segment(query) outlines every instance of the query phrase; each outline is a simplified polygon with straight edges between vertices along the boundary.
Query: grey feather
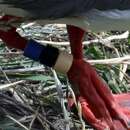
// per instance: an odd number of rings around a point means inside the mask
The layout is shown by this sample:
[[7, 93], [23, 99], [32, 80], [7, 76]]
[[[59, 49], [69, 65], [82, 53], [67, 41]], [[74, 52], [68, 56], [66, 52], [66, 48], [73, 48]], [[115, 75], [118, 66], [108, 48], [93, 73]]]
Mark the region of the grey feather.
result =
[[[23, 1], [17, 0], [0, 0], [0, 6], [2, 9], [3, 12], [10, 13], [10, 11], [6, 11], [5, 9], [10, 8], [13, 10], [13, 9], [17, 11], [16, 9], [21, 9], [25, 11], [29, 14], [34, 18], [46, 19], [51, 18], [51, 19], [65, 17], [74, 16], [80, 14], [82, 11], [83, 5], [87, 4], [86, 5], [86, 11], [95, 6], [95, 0], [21, 0]], [[3, 5], [4, 7], [3, 9], [2, 7]]]

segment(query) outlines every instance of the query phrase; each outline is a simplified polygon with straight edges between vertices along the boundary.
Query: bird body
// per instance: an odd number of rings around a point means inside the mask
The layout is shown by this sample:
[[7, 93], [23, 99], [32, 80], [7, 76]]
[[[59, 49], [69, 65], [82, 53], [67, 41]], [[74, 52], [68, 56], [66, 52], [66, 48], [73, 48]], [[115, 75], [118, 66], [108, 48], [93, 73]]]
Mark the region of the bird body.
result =
[[130, 8], [129, 10], [125, 10], [123, 11], [115, 9], [111, 10], [103, 10], [103, 11], [95, 9], [93, 9], [89, 11], [85, 13], [84, 13], [79, 16], [63, 18], [53, 20], [47, 19], [40, 19], [35, 21], [40, 24], [40, 25], [50, 23], [61, 23], [71, 25], [73, 25], [83, 29], [84, 30], [88, 31], [89, 30], [97, 32], [100, 31], [120, 30], [130, 30]]
[[[104, 82], [98, 75], [93, 67], [88, 63], [83, 60], [82, 41], [84, 35], [86, 30], [90, 29], [94, 31], [109, 30], [130, 30], [130, 0], [21, 0], [23, 1], [15, 0], [0, 0], [0, 9], [6, 16], [1, 18], [1, 21], [7, 22], [5, 25], [9, 25], [12, 21], [13, 17], [19, 26], [21, 20], [26, 21], [35, 21], [40, 24], [55, 23], [62, 23], [67, 24], [67, 29], [69, 36], [70, 44], [71, 48], [72, 58], [68, 54], [68, 59], [64, 60], [66, 55], [62, 55], [58, 49], [38, 44], [37, 42], [32, 40], [28, 40], [22, 37], [16, 32], [16, 28], [12, 27], [11, 29], [6, 30], [0, 29], [0, 37], [6, 44], [15, 48], [23, 50], [25, 56], [30, 58], [50, 67], [54, 67], [54, 69], [56, 64], [58, 68], [65, 68], [69, 62], [69, 66], [65, 72], [67, 75], [70, 82], [75, 89], [79, 90], [79, 93], [75, 92], [76, 99], [81, 103], [82, 112], [83, 116], [92, 126], [98, 130], [110, 129], [111, 130], [128, 130], [129, 126], [129, 120], [127, 116], [129, 112], [129, 110], [124, 113], [112, 94], [108, 86]], [[62, 66], [58, 63], [63, 62]], [[77, 25], [79, 27], [73, 27]], [[117, 123], [114, 122], [116, 119]], [[19, 22], [19, 17], [21, 18]]]
[[[76, 16], [86, 12], [92, 9], [106, 10], [111, 9], [117, 9], [121, 10], [130, 9], [130, 1], [128, 0], [107, 0], [43, 0], [21, 0], [23, 1], [15, 0], [0, 0], [0, 9], [7, 14], [12, 13], [15, 15], [16, 13], [20, 16], [26, 16], [32, 17], [36, 19], [53, 19], [66, 17], [71, 16]], [[17, 12], [24, 11], [23, 15], [22, 14]], [[10, 10], [12, 12], [7, 12]]]
[[99, 0], [101, 1], [95, 0], [75, 0], [77, 1], [71, 0], [42, 0], [21, 0], [23, 1], [15, 0], [0, 0], [0, 8], [1, 12], [3, 12], [8, 15], [18, 16], [23, 18], [25, 22], [26, 21], [30, 20], [32, 21], [36, 20], [37, 22], [41, 24], [54, 23], [60, 23], [74, 25], [79, 27], [85, 30], [89, 29], [93, 31], [115, 30], [130, 30], [130, 1], [128, 0], [120, 0], [122, 1], [116, 0], [115, 1], [109, 0]]

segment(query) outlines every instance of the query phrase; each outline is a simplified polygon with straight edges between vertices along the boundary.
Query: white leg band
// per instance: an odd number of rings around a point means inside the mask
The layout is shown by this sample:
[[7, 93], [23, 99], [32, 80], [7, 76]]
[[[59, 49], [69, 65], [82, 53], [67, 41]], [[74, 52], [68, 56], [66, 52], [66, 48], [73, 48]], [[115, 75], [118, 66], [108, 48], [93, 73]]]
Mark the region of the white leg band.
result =
[[63, 73], [61, 74], [66, 74], [69, 70], [72, 65], [73, 60], [73, 56], [64, 51], [60, 51], [60, 52], [55, 65], [54, 64], [54, 69], [58, 72]]

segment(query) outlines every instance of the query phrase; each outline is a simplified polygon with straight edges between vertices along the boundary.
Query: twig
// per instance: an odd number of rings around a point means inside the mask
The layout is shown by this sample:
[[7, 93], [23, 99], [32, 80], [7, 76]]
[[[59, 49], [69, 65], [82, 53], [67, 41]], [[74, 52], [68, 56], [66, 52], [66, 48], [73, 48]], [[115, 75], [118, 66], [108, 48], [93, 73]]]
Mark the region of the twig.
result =
[[29, 130], [26, 126], [21, 123], [20, 122], [9, 115], [7, 115], [5, 116], [13, 121], [26, 130]]
[[24, 83], [26, 81], [22, 80], [20, 81], [18, 81], [16, 82], [3, 85], [0, 85], [0, 90], [10, 89], [10, 88], [15, 86], [21, 83]]
[[[37, 118], [41, 123], [44, 129], [44, 123], [42, 122], [44, 121], [54, 129], [55, 130], [57, 130], [57, 128], [55, 128], [53, 124], [49, 121], [42, 115], [39, 113], [38, 112]], [[32, 107], [28, 106], [28, 107], [31, 111], [35, 113], [35, 111]], [[43, 120], [43, 121], [42, 121], [42, 120]]]
[[[129, 31], [127, 31], [124, 33], [119, 35], [115, 35], [107, 37], [108, 38], [100, 38], [98, 37], [97, 39], [88, 41], [84, 41], [83, 43], [84, 45], [88, 45], [92, 43], [102, 43], [108, 46], [107, 44], [109, 43], [110, 45], [112, 40], [116, 40], [127, 39], [129, 35]], [[35, 40], [44, 45], [46, 44], [49, 44], [57, 46], [69, 46], [70, 45], [69, 42], [55, 42], [51, 41], [39, 40]]]
[[[21, 26], [22, 29], [24, 29], [32, 26], [36, 24], [36, 22], [31, 22], [29, 23], [28, 23], [24, 25]], [[20, 29], [19, 27], [18, 29]]]
[[82, 107], [79, 101], [78, 102], [78, 115], [80, 120], [82, 124], [82, 130], [85, 130], [85, 123], [82, 117]]
[[3, 74], [8, 82], [11, 83], [11, 82], [6, 73], [2, 68], [0, 65], [0, 70]]
[[123, 34], [117, 35], [113, 35], [106, 38], [103, 38], [95, 33], [93, 33], [98, 39], [96, 40], [98, 41], [93, 43], [102, 43], [102, 44], [111, 48], [113, 48], [113, 44], [115, 44], [110, 41], [115, 40], [127, 39], [129, 36], [129, 31], [124, 32]]
[[0, 53], [0, 56], [5, 56], [10, 55], [8, 56], [15, 55], [22, 55], [24, 53], [19, 51], [17, 52], [10, 52]]
[[64, 95], [62, 90], [62, 86], [63, 86], [57, 76], [56, 72], [53, 70], [52, 70], [55, 80], [57, 90], [60, 101], [64, 116], [65, 120], [65, 130], [70, 130], [70, 126], [69, 121], [70, 120], [68, 111], [66, 110], [65, 103]]
[[31, 122], [29, 126], [29, 130], [33, 129], [32, 128], [32, 126], [34, 122], [38, 115], [39, 107], [38, 108], [35, 113]]
[[85, 123], [82, 117], [82, 110], [80, 102], [77, 103], [75, 95], [73, 91], [73, 90], [69, 84], [68, 83], [68, 88], [71, 94], [74, 101], [76, 107], [78, 111], [78, 115], [82, 126], [82, 130], [85, 130]]
[[130, 64], [130, 55], [125, 55], [127, 56], [116, 58], [107, 59], [99, 60], [88, 60], [84, 59], [91, 64], [110, 64], [108, 65], [113, 64], [111, 65], [116, 64]]
[[38, 71], [44, 71], [44, 66], [40, 65], [42, 66], [29, 67], [29, 68], [18, 69], [4, 70], [4, 71], [6, 74], [19, 73], [31, 72]]
[[123, 81], [123, 79], [126, 73], [128, 66], [127, 64], [123, 64], [122, 67], [123, 68], [120, 68], [119, 76], [119, 80], [122, 81]]

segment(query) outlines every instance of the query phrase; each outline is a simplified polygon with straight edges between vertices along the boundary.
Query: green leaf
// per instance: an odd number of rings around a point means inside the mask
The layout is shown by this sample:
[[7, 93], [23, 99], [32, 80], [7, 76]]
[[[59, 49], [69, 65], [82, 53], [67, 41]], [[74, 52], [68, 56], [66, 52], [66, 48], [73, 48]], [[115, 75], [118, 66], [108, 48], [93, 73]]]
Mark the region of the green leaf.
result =
[[89, 47], [89, 48], [85, 50], [85, 54], [88, 55], [88, 54], [91, 55], [92, 58], [95, 59], [99, 59], [103, 57], [103, 53], [102, 52], [99, 48], [100, 47], [94, 46], [93, 46]]
[[44, 81], [45, 82], [49, 80], [53, 80], [51, 76], [39, 75], [34, 75], [27, 77], [23, 78], [23, 79], [37, 81]]

